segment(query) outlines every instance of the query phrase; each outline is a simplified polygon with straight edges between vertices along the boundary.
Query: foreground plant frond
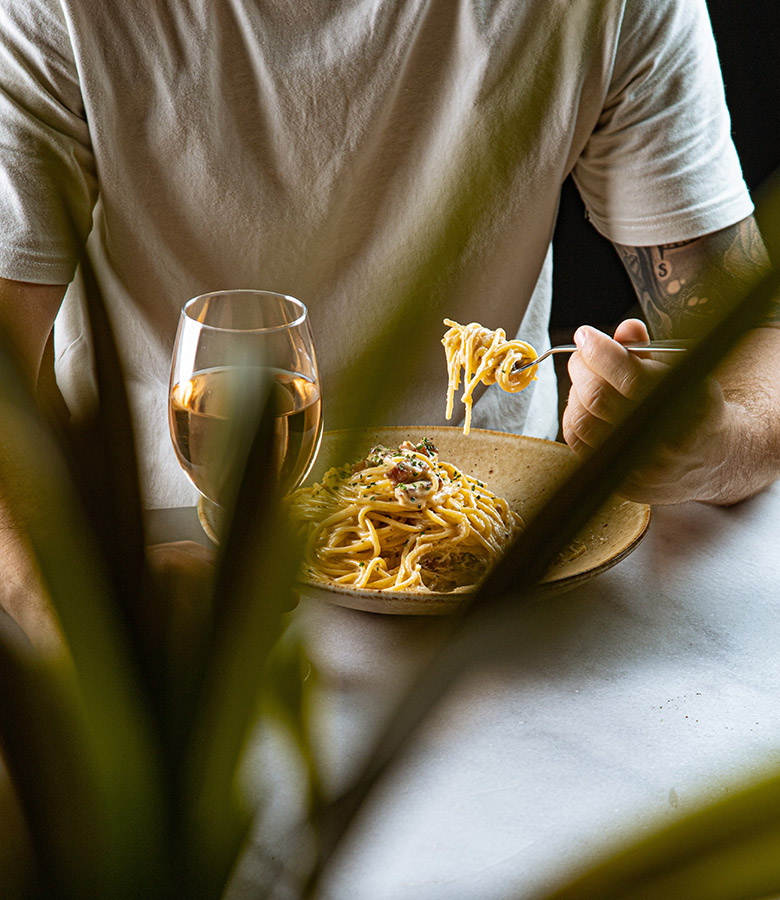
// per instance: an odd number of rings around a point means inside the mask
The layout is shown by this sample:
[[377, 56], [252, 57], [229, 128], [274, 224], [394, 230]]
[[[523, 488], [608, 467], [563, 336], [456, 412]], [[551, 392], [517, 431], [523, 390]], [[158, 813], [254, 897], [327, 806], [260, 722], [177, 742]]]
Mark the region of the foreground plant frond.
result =
[[759, 779], [737, 788], [727, 798], [706, 804], [683, 819], [627, 847], [609, 848], [609, 853], [563, 887], [543, 895], [544, 900], [668, 900], [671, 896], [695, 900], [756, 900], [778, 896], [780, 886], [780, 774]]

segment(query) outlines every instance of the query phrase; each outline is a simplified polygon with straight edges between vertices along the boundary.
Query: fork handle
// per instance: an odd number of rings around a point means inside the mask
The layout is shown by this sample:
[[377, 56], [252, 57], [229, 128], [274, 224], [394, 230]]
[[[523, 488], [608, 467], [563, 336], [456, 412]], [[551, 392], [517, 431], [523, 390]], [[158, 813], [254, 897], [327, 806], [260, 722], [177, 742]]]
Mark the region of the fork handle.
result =
[[691, 348], [695, 342], [691, 339], [670, 339], [662, 340], [650, 341], [646, 343], [635, 342], [631, 342], [621, 345], [625, 348], [632, 351], [674, 352], [685, 351]]
[[[656, 352], [678, 352], [688, 350], [695, 343], [691, 340], [675, 339], [651, 341], [643, 343], [639, 342], [630, 342], [622, 344], [625, 349], [635, 352], [649, 351]], [[541, 354], [537, 359], [545, 358], [549, 355], [562, 352], [573, 352], [579, 349], [576, 344], [568, 344], [564, 345], [558, 345]]]
[[[689, 339], [669, 339], [667, 340], [660, 340], [643, 343], [639, 342], [629, 342], [621, 345], [626, 349], [633, 352], [679, 352], [687, 350], [693, 345], [694, 341]], [[515, 373], [539, 364], [550, 355], [564, 352], [571, 353], [579, 349], [574, 343], [555, 346], [540, 354], [536, 359], [531, 362], [520, 365], [515, 364], [512, 369]]]

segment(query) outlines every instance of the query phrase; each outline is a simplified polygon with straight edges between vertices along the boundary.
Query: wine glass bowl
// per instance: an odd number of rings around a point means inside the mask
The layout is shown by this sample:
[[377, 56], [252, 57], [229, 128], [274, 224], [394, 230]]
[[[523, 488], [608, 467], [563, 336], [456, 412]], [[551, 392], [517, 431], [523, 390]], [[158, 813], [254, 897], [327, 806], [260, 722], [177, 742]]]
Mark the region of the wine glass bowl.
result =
[[320, 388], [315, 352], [306, 307], [297, 299], [281, 293], [256, 290], [232, 290], [201, 295], [190, 300], [181, 311], [172, 358], [168, 408], [171, 437], [178, 461], [203, 498], [221, 508], [229, 503], [245, 463], [248, 444], [264, 405], [271, 406], [274, 424], [273, 451], [268, 470], [282, 491], [291, 490], [306, 476], [316, 456], [322, 432]]

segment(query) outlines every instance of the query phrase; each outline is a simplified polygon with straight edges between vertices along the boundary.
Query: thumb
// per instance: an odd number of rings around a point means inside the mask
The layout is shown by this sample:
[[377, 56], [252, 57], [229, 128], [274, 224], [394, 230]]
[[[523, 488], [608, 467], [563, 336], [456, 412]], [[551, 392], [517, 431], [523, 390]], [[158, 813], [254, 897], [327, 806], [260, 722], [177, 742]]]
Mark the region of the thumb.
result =
[[638, 319], [634, 318], [630, 318], [625, 320], [618, 325], [613, 336], [615, 340], [621, 343], [640, 342], [649, 340], [649, 334], [645, 323]]

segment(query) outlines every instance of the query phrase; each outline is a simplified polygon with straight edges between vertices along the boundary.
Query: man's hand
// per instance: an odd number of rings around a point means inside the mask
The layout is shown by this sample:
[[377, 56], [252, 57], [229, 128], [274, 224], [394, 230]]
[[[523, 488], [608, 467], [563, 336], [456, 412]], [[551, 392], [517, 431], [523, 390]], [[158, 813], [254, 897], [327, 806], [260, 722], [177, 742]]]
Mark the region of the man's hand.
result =
[[[753, 329], [704, 384], [690, 387], [697, 392], [684, 431], [657, 448], [653, 458], [622, 487], [624, 495], [650, 503], [673, 503], [691, 500], [727, 505], [753, 495], [780, 477], [780, 303], [780, 297], [760, 327]], [[766, 251], [754, 219], [750, 217], [734, 225], [702, 237], [654, 247], [616, 246], [633, 283], [645, 317], [654, 338], [695, 337], [752, 283], [768, 265]], [[628, 408], [641, 399], [667, 365], [659, 361], [636, 358], [618, 346], [622, 342], [646, 340], [648, 332], [639, 320], [627, 320], [617, 328], [614, 340], [592, 328], [581, 328], [574, 337], [581, 350], [571, 358], [569, 368], [573, 385], [563, 423], [564, 438], [580, 456], [601, 441]]]
[[210, 604], [215, 568], [215, 550], [193, 541], [178, 541], [150, 546], [147, 550], [147, 559], [159, 598], [163, 606], [150, 624], [163, 651], [168, 654], [172, 664], [186, 671], [194, 661], [198, 646], [205, 630], [209, 628], [213, 611]]
[[215, 550], [194, 541], [186, 540], [151, 545], [147, 551], [148, 562], [159, 588], [178, 602], [186, 604], [191, 598], [208, 595], [214, 573]]
[[[563, 419], [563, 436], [575, 453], [582, 457], [604, 440], [612, 429], [651, 388], [668, 367], [666, 363], [636, 355], [621, 348], [620, 343], [647, 341], [649, 337], [645, 324], [634, 318], [620, 324], [615, 332], [614, 340], [596, 329], [584, 326], [575, 333], [574, 340], [580, 350], [570, 358], [569, 369], [572, 385]], [[693, 499], [710, 500], [714, 474], [722, 461], [721, 455], [728, 435], [729, 413], [721, 388], [715, 379], [708, 379], [695, 402], [695, 413], [690, 417], [691, 427], [675, 439], [659, 446], [650, 461], [639, 470], [621, 487], [621, 494], [629, 498], [657, 504], [672, 503]]]
[[649, 337], [645, 324], [634, 318], [621, 323], [615, 333], [614, 339], [592, 327], [582, 326], [574, 333], [574, 341], [579, 350], [569, 358], [568, 369], [572, 385], [563, 418], [563, 432], [565, 440], [578, 455], [582, 455], [602, 442], [612, 429], [648, 391], [663, 369], [663, 365], [640, 358], [621, 348], [620, 343], [648, 341]]

